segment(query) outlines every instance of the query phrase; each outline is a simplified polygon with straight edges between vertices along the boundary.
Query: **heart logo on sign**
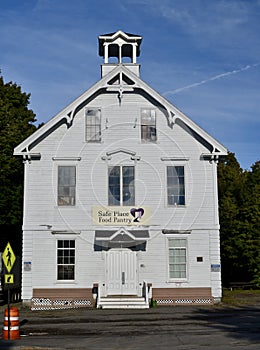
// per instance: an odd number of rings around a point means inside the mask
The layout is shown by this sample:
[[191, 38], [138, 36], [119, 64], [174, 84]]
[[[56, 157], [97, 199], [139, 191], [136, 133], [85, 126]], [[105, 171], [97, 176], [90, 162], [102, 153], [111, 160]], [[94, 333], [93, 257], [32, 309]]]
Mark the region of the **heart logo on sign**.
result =
[[133, 222], [139, 222], [139, 221], [143, 215], [144, 213], [144, 209], [142, 208], [137, 208], [139, 209], [134, 208], [133, 207], [130, 211], [131, 214], [134, 218]]

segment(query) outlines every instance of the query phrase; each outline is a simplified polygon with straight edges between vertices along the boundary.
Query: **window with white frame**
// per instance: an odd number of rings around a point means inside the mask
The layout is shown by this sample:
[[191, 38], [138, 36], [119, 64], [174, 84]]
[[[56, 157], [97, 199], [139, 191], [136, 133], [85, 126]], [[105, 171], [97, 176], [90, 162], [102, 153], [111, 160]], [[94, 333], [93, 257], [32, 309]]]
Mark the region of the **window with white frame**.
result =
[[169, 250], [169, 275], [170, 279], [186, 279], [187, 277], [187, 240], [185, 239], [170, 239], [168, 240]]
[[184, 166], [167, 166], [167, 204], [170, 205], [185, 205], [185, 181], [184, 170]]
[[92, 108], [90, 109], [86, 109], [85, 115], [86, 121], [86, 141], [89, 142], [101, 142], [101, 109], [99, 108]]
[[73, 206], [75, 205], [76, 183], [76, 167], [74, 166], [58, 166], [58, 205], [61, 206]]
[[75, 278], [75, 240], [58, 240], [57, 243], [57, 280], [74, 280]]
[[156, 113], [155, 109], [143, 109], [145, 108], [141, 109], [141, 140], [145, 142], [156, 142], [157, 138], [156, 121]]
[[126, 206], [135, 204], [135, 184], [134, 182], [135, 178], [135, 171], [134, 166], [114, 166], [108, 168], [108, 205], [113, 206]]

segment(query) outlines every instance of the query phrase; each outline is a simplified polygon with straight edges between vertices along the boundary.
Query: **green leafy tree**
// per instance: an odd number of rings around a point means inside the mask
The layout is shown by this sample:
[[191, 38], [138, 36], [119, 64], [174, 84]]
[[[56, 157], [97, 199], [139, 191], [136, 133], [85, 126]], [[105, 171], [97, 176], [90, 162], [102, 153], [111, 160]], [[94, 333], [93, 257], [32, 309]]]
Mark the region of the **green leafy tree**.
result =
[[244, 194], [244, 202], [241, 208], [240, 213], [240, 217], [242, 222], [241, 227], [241, 233], [242, 231], [246, 241], [245, 248], [245, 254], [247, 261], [247, 266], [248, 274], [250, 278], [259, 289], [260, 287], [260, 160], [251, 166], [252, 171], [246, 173], [246, 184], [247, 190]]
[[240, 263], [239, 259], [240, 255], [240, 251], [238, 239], [239, 233], [239, 204], [241, 201], [241, 186], [242, 180], [241, 180], [243, 172], [233, 153], [229, 153], [225, 160], [219, 164], [218, 169], [219, 206], [220, 228], [221, 250], [222, 274], [223, 284], [226, 285], [231, 281], [237, 280], [237, 273], [240, 269], [239, 268]]
[[0, 220], [1, 236], [6, 235], [11, 235], [19, 230], [21, 231], [23, 203], [23, 165], [21, 160], [14, 157], [13, 152], [14, 148], [27, 137], [34, 132], [36, 128], [33, 124], [36, 120], [35, 115], [32, 110], [28, 109], [30, 95], [21, 91], [21, 87], [12, 82], [4, 83], [4, 79], [0, 75]]
[[219, 197], [220, 232], [221, 242], [222, 276], [224, 286], [228, 286], [230, 282], [240, 281], [243, 282], [253, 282], [257, 287], [260, 283], [260, 263], [259, 234], [260, 230], [259, 226], [260, 210], [260, 163], [258, 162], [252, 166], [252, 171], [244, 171], [242, 170], [233, 153], [229, 153], [225, 160], [219, 164], [218, 171]]

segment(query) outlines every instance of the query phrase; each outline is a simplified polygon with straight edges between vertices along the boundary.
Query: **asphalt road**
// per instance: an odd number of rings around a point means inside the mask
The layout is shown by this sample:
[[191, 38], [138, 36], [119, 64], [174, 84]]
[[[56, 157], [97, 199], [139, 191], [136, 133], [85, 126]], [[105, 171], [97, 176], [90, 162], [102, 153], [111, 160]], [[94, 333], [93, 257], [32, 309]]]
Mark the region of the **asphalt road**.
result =
[[141, 349], [167, 350], [172, 349], [233, 350], [260, 350], [260, 306], [239, 308], [219, 306], [178, 306], [176, 307], [159, 307], [146, 310], [108, 310], [86, 309], [51, 311], [33, 311], [26, 309], [20, 309], [20, 340], [0, 341], [0, 349], [21, 349], [25, 350], [38, 349], [70, 349], [79, 350], [84, 349], [103, 350], [122, 349], [126, 350]]

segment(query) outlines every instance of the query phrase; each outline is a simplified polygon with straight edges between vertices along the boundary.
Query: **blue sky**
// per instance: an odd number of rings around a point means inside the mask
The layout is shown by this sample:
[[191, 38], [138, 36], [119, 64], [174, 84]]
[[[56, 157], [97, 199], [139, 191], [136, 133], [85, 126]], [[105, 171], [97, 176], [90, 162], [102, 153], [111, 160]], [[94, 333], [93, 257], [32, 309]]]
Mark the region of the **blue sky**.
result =
[[122, 30], [126, 32], [141, 35], [143, 39], [139, 61], [141, 65], [141, 78], [224, 145], [235, 154], [242, 168], [247, 169], [259, 159], [260, 139], [260, 0], [102, 0], [9, 0], [0, 2], [0, 68], [5, 82], [14, 81], [26, 92], [31, 93], [30, 106], [36, 114], [38, 122], [46, 122], [57, 113], [100, 79], [100, 65], [104, 60], [98, 56], [98, 35]]

